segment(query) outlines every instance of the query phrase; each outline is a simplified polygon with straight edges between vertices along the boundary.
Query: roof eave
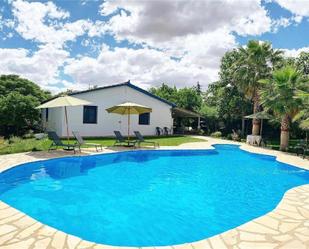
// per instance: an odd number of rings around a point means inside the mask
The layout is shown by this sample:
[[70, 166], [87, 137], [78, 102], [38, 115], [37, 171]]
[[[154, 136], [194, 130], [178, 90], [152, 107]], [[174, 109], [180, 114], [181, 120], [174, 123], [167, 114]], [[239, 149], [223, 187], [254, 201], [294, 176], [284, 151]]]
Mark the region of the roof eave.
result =
[[143, 93], [160, 101], [165, 103], [166, 104], [167, 104], [174, 108], [175, 106], [176, 108], [176, 104], [166, 100], [147, 91], [141, 88], [134, 85], [129, 81], [128, 83], [127, 81], [127, 86], [131, 87], [131, 88]]
[[[129, 79], [129, 81], [112, 85], [99, 87], [91, 89], [81, 91], [73, 92], [68, 94], [69, 96], [81, 94], [95, 91], [118, 87], [125, 86], [127, 86], [142, 93], [158, 100], [165, 103], [165, 104], [169, 105], [173, 108], [176, 107], [176, 104], [168, 101], [153, 94], [139, 87], [132, 84]], [[46, 101], [45, 102], [49, 101], [55, 98], [55, 97], [52, 98]]]

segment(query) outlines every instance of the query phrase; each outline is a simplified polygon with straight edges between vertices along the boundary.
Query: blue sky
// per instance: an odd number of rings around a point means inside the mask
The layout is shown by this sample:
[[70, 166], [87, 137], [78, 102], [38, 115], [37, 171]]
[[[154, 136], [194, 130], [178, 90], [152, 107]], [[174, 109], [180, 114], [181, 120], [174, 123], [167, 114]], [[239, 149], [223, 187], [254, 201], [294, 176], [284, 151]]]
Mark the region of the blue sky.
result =
[[302, 51], [309, 51], [309, 1], [271, 0], [226, 0], [206, 1], [182, 0], [174, 1], [164, 0], [142, 1], [132, 0], [128, 1], [122, 0], [109, 1], [95, 0], [37, 1], [15, 0], [0, 0], [0, 74], [18, 74], [35, 82], [44, 88], [56, 92], [68, 89], [84, 89], [94, 85], [107, 85], [129, 80], [146, 89], [164, 82], [179, 87], [195, 85], [198, 80], [205, 89], [209, 83], [218, 79], [218, 71], [222, 55], [227, 51], [246, 44], [248, 40], [253, 39], [272, 42], [274, 47], [285, 51], [286, 56], [296, 56]]

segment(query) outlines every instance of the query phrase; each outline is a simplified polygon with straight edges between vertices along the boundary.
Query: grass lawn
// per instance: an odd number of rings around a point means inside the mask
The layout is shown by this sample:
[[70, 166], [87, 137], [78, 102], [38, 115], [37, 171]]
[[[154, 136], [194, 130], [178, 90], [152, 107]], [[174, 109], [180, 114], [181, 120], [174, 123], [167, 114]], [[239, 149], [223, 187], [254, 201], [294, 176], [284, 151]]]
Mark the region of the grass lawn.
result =
[[[32, 151], [47, 151], [51, 143], [50, 139], [37, 140], [32, 138], [28, 139], [15, 138], [8, 140], [0, 141], [0, 154], [7, 154], [23, 152]], [[146, 140], [157, 142], [161, 146], [177, 146], [184, 143], [195, 142], [206, 141], [201, 139], [200, 139], [189, 136], [162, 136], [158, 137], [145, 137]], [[115, 139], [113, 138], [105, 138], [87, 138], [83, 140], [87, 141], [85, 142], [102, 144], [104, 146], [113, 146]], [[74, 141], [70, 139], [70, 143], [74, 143]], [[62, 140], [65, 142], [66, 144], [66, 140]]]

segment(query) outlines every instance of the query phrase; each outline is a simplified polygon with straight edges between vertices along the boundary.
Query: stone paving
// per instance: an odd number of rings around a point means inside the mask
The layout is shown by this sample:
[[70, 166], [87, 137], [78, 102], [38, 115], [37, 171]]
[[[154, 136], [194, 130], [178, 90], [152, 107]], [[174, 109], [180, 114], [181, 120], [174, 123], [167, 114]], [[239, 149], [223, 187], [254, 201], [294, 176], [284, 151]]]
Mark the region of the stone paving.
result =
[[[236, 228], [210, 238], [191, 243], [179, 245], [160, 247], [155, 247], [158, 249], [226, 249], [228, 248], [239, 249], [309, 249], [309, 183], [289, 190], [275, 209], [265, 215], [244, 224]], [[84, 249], [88, 248], [95, 249], [130, 249], [127, 247], [118, 247], [96, 244], [62, 232], [41, 223], [0, 201], [0, 249]], [[0, 156], [0, 172], [21, 163], [71, 155], [71, 152], [54, 151], [52, 152], [34, 152]], [[252, 152], [272, 155], [277, 156], [277, 160], [295, 165], [297, 167], [309, 169], [309, 161], [284, 153], [258, 148], [251, 146], [240, 144], [242, 149]], [[175, 147], [163, 147], [160, 149], [212, 149], [211, 145], [221, 143], [236, 143], [227, 141], [210, 138], [206, 138], [207, 142], [190, 143]], [[94, 152], [90, 150], [84, 150], [82, 156]], [[103, 153], [114, 151], [110, 149], [105, 149]]]

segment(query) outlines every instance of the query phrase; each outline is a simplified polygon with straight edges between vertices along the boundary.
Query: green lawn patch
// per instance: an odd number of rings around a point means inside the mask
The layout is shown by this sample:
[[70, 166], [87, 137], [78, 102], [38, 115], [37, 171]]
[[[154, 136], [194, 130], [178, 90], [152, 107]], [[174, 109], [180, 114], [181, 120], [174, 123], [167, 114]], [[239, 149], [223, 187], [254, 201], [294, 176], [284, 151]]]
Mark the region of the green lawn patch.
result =
[[[147, 137], [146, 135], [145, 140], [154, 142], [159, 143], [160, 146], [177, 146], [184, 143], [205, 141], [206, 140], [196, 138], [189, 136], [173, 136]], [[103, 145], [104, 146], [111, 146], [114, 144], [115, 140], [114, 138], [87, 138], [83, 139], [87, 142], [92, 143], [98, 143]], [[136, 140], [133, 138], [131, 138], [131, 140]]]
[[[37, 140], [33, 138], [26, 139], [18, 138], [14, 137], [13, 139], [0, 141], [0, 154], [7, 154], [24, 152], [33, 151], [46, 151], [49, 147], [52, 142], [48, 139]], [[200, 139], [189, 136], [161, 136], [159, 137], [145, 137], [146, 140], [157, 142], [161, 146], [177, 146], [184, 143], [206, 141], [201, 139]], [[101, 138], [84, 138], [85, 142], [102, 144], [104, 146], [112, 146], [116, 140], [113, 138], [109, 138], [103, 137]], [[69, 142], [73, 143], [75, 142], [72, 138]], [[63, 138], [64, 143], [68, 142]], [[134, 140], [134, 138], [131, 139]]]

